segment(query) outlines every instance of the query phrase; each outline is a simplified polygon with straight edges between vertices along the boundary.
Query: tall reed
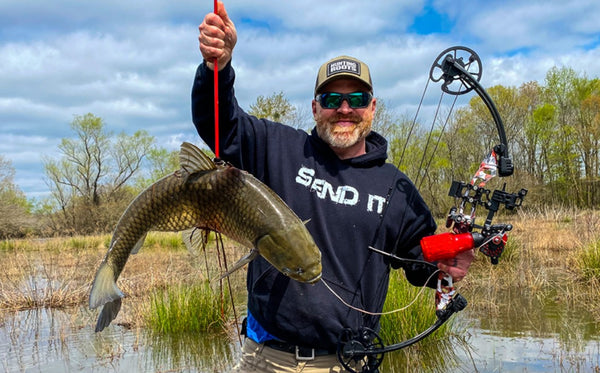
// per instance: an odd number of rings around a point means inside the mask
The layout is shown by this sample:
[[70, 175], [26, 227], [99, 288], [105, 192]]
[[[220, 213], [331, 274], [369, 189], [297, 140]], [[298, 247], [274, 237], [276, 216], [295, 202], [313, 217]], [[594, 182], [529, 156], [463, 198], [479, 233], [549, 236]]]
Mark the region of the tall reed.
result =
[[[413, 337], [424, 331], [437, 320], [435, 313], [435, 290], [428, 288], [423, 289], [411, 285], [406, 279], [401, 271], [392, 271], [388, 293], [384, 307], [384, 312], [399, 310], [399, 311], [381, 316], [381, 329], [379, 334], [385, 344], [397, 343]], [[435, 332], [415, 345], [393, 353], [387, 354], [381, 370], [387, 372], [414, 371], [444, 371], [455, 362], [453, 349], [454, 339], [459, 337], [452, 331], [457, 328], [453, 322], [455, 315]], [[410, 304], [409, 308], [403, 309]]]
[[584, 246], [577, 252], [575, 261], [577, 264], [582, 279], [587, 281], [595, 279], [600, 280], [600, 241], [596, 241]]
[[186, 286], [180, 284], [169, 286], [165, 289], [153, 292], [150, 298], [150, 308], [144, 315], [145, 323], [151, 330], [164, 334], [199, 333], [207, 333], [224, 332], [230, 308], [229, 295], [223, 290], [213, 289], [208, 281], [204, 281]]

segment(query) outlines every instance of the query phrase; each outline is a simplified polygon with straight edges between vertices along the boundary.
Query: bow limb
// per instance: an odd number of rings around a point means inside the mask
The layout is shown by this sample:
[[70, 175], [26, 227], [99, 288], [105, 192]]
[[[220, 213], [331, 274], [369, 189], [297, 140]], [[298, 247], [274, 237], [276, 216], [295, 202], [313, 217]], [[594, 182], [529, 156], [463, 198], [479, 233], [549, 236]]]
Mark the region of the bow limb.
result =
[[[443, 80], [442, 91], [452, 95], [460, 95], [474, 90], [482, 100], [490, 112], [496, 126], [500, 143], [494, 147], [498, 160], [498, 176], [503, 177], [513, 175], [514, 167], [508, 151], [508, 143], [503, 122], [501, 117], [493, 101], [487, 92], [479, 82], [482, 75], [482, 66], [478, 55], [472, 50], [468, 48], [460, 46], [456, 46], [444, 50], [438, 57], [432, 66], [430, 73], [430, 79], [435, 82]], [[466, 57], [461, 55], [467, 53]]]

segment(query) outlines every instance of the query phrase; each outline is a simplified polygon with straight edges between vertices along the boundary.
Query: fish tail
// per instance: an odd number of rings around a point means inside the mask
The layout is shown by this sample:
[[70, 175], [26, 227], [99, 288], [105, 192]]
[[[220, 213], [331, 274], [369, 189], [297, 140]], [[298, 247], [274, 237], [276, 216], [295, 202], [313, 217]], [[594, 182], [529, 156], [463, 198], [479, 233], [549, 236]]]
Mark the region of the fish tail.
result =
[[101, 265], [97, 271], [90, 295], [89, 300], [89, 308], [94, 309], [110, 302], [119, 301], [119, 309], [120, 307], [120, 299], [125, 296], [117, 286], [115, 282], [113, 269], [105, 260]]
[[118, 298], [113, 301], [108, 302], [104, 305], [100, 314], [95, 328], [95, 332], [100, 332], [109, 325], [111, 321], [115, 319], [121, 307], [122, 299]]

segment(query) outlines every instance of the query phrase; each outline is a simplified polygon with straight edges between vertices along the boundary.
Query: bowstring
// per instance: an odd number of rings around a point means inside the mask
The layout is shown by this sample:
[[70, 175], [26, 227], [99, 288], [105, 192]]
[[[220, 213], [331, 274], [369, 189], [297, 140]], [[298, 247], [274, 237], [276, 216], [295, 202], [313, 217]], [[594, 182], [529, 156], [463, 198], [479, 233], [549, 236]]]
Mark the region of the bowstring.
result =
[[[419, 182], [417, 183], [418, 178], [419, 174], [417, 172], [417, 178], [413, 182], [417, 188], [420, 190], [425, 179], [428, 174], [428, 170], [432, 163], [444, 133], [453, 111], [459, 95], [456, 95], [453, 100], [448, 113], [436, 141], [435, 145], [427, 163], [422, 174]], [[444, 96], [444, 92], [441, 93], [436, 112], [434, 118], [432, 122], [428, 137], [423, 154], [419, 167], [419, 171], [421, 169], [427, 153], [432, 135], [435, 127], [435, 123], [441, 106], [442, 100]]]
[[430, 82], [430, 78], [428, 77], [415, 114], [408, 132], [405, 142], [398, 161], [396, 164], [396, 169], [393, 176], [391, 184], [389, 188], [386, 196], [383, 210], [380, 216], [380, 220], [371, 243], [371, 246], [375, 246], [378, 237], [386, 215], [389, 204], [393, 196], [395, 189], [396, 181], [397, 177], [400, 172], [400, 167], [403, 161], [404, 157], [406, 151], [411, 137], [417, 122], [418, 117]]
[[[401, 172], [400, 169], [404, 159], [411, 138], [417, 124], [417, 120], [426, 94], [431, 80], [430, 76], [428, 76], [415, 114], [410, 125], [399, 159], [395, 165], [396, 169], [385, 199], [384, 209], [380, 216], [380, 220], [370, 246], [375, 246], [380, 233], [381, 228], [385, 219], [390, 202], [396, 189], [397, 176]], [[432, 123], [435, 123], [444, 92], [443, 91]], [[422, 164], [426, 156], [426, 151], [423, 151], [420, 163]], [[411, 201], [415, 198], [414, 191], [408, 199]], [[404, 220], [407, 210], [405, 209], [403, 216], [400, 223]], [[415, 182], [412, 183], [416, 186]]]
[[416, 125], [417, 119], [420, 112], [421, 107], [431, 79], [428, 78], [425, 87], [421, 96], [417, 110], [413, 119], [405, 142], [399, 160], [397, 164], [397, 169], [399, 169], [402, 162], [404, 158], [405, 153], [408, 146], [409, 141], [413, 131]]

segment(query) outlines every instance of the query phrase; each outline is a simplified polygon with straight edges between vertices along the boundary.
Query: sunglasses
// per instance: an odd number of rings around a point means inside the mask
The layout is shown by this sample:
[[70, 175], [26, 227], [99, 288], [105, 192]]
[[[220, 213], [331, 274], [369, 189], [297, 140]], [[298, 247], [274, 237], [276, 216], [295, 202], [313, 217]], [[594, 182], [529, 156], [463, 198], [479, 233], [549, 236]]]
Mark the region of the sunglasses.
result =
[[323, 108], [328, 109], [335, 109], [339, 108], [344, 100], [346, 100], [350, 108], [356, 109], [357, 108], [363, 108], [367, 107], [370, 103], [372, 99], [372, 94], [368, 92], [355, 92], [346, 94], [331, 92], [326, 93], [318, 94], [315, 98]]

